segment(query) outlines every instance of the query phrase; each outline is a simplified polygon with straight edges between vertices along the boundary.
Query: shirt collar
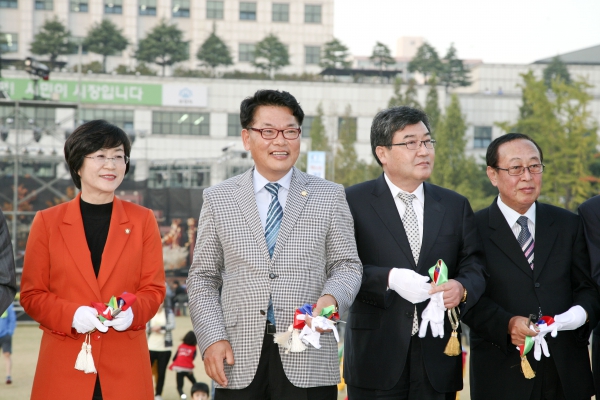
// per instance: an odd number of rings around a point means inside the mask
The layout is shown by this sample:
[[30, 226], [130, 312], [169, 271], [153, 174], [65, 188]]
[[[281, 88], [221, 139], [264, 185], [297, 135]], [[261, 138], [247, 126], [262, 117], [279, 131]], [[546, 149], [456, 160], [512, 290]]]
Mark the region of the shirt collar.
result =
[[[500, 194], [497, 200], [497, 205], [507, 221], [510, 227], [514, 226], [518, 219], [522, 215], [502, 202]], [[527, 211], [524, 215], [529, 219], [535, 224], [536, 220], [536, 203], [534, 202]]]
[[[270, 181], [268, 180], [259, 173], [255, 167], [253, 173], [253, 179], [254, 193], [256, 194], [266, 186]], [[276, 182], [280, 184], [285, 189], [289, 190], [291, 184], [291, 180], [293, 173], [293, 167], [286, 175]]]
[[[399, 193], [411, 193], [406, 191], [405, 191], [393, 184], [384, 172], [384, 177], [392, 194], [392, 195], [395, 199], [397, 197]], [[424, 186], [422, 182], [412, 193], [416, 196], [417, 200], [422, 204], [424, 204]]]

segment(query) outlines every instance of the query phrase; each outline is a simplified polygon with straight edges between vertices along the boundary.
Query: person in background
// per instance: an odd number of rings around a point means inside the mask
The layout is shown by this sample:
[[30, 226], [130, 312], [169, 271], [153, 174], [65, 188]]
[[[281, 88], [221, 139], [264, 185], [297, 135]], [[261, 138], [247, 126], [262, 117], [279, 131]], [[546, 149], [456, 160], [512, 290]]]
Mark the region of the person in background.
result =
[[202, 382], [197, 382], [192, 386], [191, 391], [192, 400], [208, 400], [209, 398], [209, 388], [207, 384]]
[[0, 211], [0, 313], [2, 313], [14, 300], [17, 290], [15, 268], [12, 245], [10, 235], [4, 214]]
[[2, 352], [6, 365], [6, 384], [11, 384], [12, 380], [11, 376], [12, 362], [11, 356], [12, 352], [12, 339], [16, 326], [16, 314], [14, 310], [14, 307], [11, 303], [6, 310], [0, 314], [0, 349]]
[[172, 337], [172, 332], [175, 328], [175, 319], [172, 309], [166, 305], [167, 301], [165, 298], [165, 301], [159, 308], [156, 314], [147, 324], [148, 346], [150, 353], [150, 362], [152, 366], [156, 361], [157, 367], [157, 373], [155, 389], [155, 400], [162, 400], [162, 396], [167, 366], [172, 353], [173, 340]]
[[193, 331], [189, 331], [183, 338], [183, 343], [178, 348], [173, 360], [173, 364], [168, 368], [176, 372], [176, 377], [177, 389], [181, 399], [186, 399], [187, 396], [183, 393], [184, 378], [188, 378], [193, 385], [196, 381], [193, 373], [194, 367], [193, 360], [195, 359], [197, 351], [196, 350], [197, 342], [196, 337]]
[[[153, 398], [153, 384], [145, 328], [147, 323], [156, 313], [165, 296], [165, 278], [159, 229], [152, 210], [118, 199], [114, 194], [128, 172], [131, 143], [122, 129], [103, 120], [94, 120], [78, 126], [65, 142], [64, 153], [74, 185], [82, 191], [71, 201], [37, 212], [32, 224], [27, 243], [21, 282], [21, 304], [28, 315], [39, 324], [43, 331], [38, 361], [31, 394], [31, 400], [45, 400], [49, 397], [62, 400], [118, 399], [148, 400]], [[100, 322], [97, 311], [91, 303], [108, 303], [112, 296], [119, 296], [125, 292], [135, 295], [137, 301], [110, 321]], [[83, 371], [74, 367], [79, 364], [82, 349], [85, 362]], [[86, 356], [84, 341], [88, 343], [92, 357]]]

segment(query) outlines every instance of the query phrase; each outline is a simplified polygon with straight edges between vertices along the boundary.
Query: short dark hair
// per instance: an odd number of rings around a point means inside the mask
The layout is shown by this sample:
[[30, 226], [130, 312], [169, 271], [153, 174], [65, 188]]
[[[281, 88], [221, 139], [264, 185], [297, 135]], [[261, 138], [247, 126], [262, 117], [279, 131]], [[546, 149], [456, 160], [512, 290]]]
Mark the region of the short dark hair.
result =
[[300, 105], [292, 94], [286, 91], [268, 90], [258, 90], [253, 96], [245, 98], [240, 105], [240, 121], [242, 128], [246, 129], [250, 128], [253, 122], [256, 110], [259, 106], [274, 106], [285, 107], [289, 109], [297, 120], [298, 123], [301, 127], [304, 117], [304, 113]]
[[542, 150], [536, 142], [532, 138], [527, 135], [520, 133], [508, 133], [497, 138], [493, 140], [490, 144], [487, 149], [486, 156], [486, 162], [487, 166], [494, 168], [498, 167], [498, 151], [500, 146], [506, 143], [516, 140], [527, 140], [533, 143], [537, 149], [540, 155], [540, 162], [543, 162], [543, 154]]
[[[120, 128], [103, 120], [92, 120], [77, 127], [71, 134], [66, 141], [64, 147], [64, 154], [73, 182], [78, 189], [81, 189], [81, 179], [78, 173], [82, 166], [86, 156], [104, 148], [109, 149], [123, 145], [125, 155], [129, 158], [131, 150], [131, 143], [125, 132]], [[128, 173], [130, 164], [126, 163], [125, 175]]]
[[188, 331], [184, 337], [183, 339], [183, 343], [190, 346], [196, 346], [197, 342], [197, 339], [195, 335], [194, 331]]
[[208, 395], [211, 393], [207, 384], [202, 382], [197, 382], [193, 384], [191, 388], [191, 395], [193, 396], [194, 393], [199, 391], [204, 392]]
[[406, 106], [400, 106], [383, 110], [378, 113], [373, 120], [371, 127], [371, 133], [370, 137], [372, 153], [379, 165], [382, 165], [376, 153], [377, 146], [384, 146], [389, 148], [392, 143], [395, 132], [402, 130], [407, 126], [423, 122], [429, 132], [431, 132], [430, 125], [426, 113], [419, 109]]

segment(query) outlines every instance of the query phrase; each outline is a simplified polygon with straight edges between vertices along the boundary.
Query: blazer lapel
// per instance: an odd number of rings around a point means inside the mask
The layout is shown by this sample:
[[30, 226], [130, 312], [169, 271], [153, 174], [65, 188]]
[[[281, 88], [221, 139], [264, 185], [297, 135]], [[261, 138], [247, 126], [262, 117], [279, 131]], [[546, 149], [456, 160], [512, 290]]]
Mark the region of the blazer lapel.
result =
[[529, 277], [532, 278], [532, 271], [524, 255], [522, 250], [515, 237], [504, 216], [497, 205], [497, 197], [493, 202], [489, 209], [489, 226], [492, 231], [490, 235], [490, 240], [507, 255], [518, 268]]
[[[276, 243], [272, 259], [274, 261], [282, 250], [288, 238], [300, 216], [310, 194], [306, 187], [308, 182], [306, 176], [298, 170], [294, 168], [292, 177], [281, 224]], [[305, 195], [301, 194], [306, 191]]]
[[553, 248], [558, 233], [556, 228], [553, 228], [554, 220], [551, 213], [547, 211], [547, 206], [536, 202], [535, 242], [534, 245], [534, 267], [533, 269], [534, 279], [538, 278], [549, 257], [550, 253]]
[[102, 300], [99, 286], [96, 278], [91, 260], [91, 256], [86, 239], [80, 207], [80, 194], [75, 199], [71, 200], [68, 205], [62, 223], [59, 228], [65, 244], [79, 271], [96, 296], [98, 301]]
[[432, 251], [435, 252], [433, 246], [435, 242], [442, 224], [445, 212], [445, 207], [440, 203], [441, 198], [435, 190], [435, 187], [424, 182], [424, 192], [425, 196], [423, 225], [423, 237], [417, 271], [421, 273], [424, 268], [426, 272], [431, 266], [425, 266], [420, 262], [426, 258], [422, 256]]
[[393, 237], [409, 262], [413, 270], [416, 270], [416, 266], [407, 236], [396, 205], [389, 188], [386, 182], [383, 173], [377, 180], [372, 195], [371, 205], [376, 213]]
[[112, 274], [115, 267], [120, 257], [122, 252], [128, 241], [131, 231], [135, 228], [129, 220], [124, 208], [121, 200], [115, 197], [113, 203], [113, 207], [108, 235], [102, 256], [101, 265], [98, 279], [98, 283], [101, 289]]
[[254, 190], [253, 181], [253, 175], [254, 167], [242, 175], [237, 182], [238, 188], [234, 194], [234, 197], [237, 202], [243, 217], [245, 220], [247, 225], [255, 238], [255, 241], [261, 250], [264, 256], [267, 260], [271, 260], [267, 247], [264, 233], [258, 212]]

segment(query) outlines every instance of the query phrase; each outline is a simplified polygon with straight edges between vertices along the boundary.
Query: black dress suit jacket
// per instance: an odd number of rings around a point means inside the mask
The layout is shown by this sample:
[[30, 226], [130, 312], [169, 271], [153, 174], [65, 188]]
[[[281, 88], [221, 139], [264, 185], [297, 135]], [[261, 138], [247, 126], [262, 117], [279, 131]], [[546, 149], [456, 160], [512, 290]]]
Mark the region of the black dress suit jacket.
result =
[[[577, 215], [558, 207], [536, 202], [534, 269], [531, 269], [507, 221], [494, 200], [491, 206], [474, 214], [485, 253], [487, 271], [489, 275], [485, 292], [477, 304], [463, 316], [463, 320], [471, 329], [470, 387], [472, 400], [504, 399], [525, 400], [530, 398], [534, 384], [534, 379], [525, 379], [521, 371], [519, 354], [508, 333], [509, 320], [514, 316], [538, 315], [540, 309], [543, 315], [552, 316], [565, 312], [574, 305], [581, 305], [588, 312], [589, 323], [574, 331], [560, 331], [557, 337], [545, 336], [551, 356], [554, 360], [566, 399], [589, 399], [594, 392], [588, 353], [589, 326], [595, 326], [600, 309], [600, 298], [590, 275], [590, 268], [582, 224]], [[532, 350], [527, 357], [534, 371], [538, 368]]]
[[[415, 270], [422, 275], [428, 275], [428, 270], [441, 258], [449, 268], [449, 277], [458, 280], [469, 291], [465, 309], [470, 308], [483, 293], [485, 282], [481, 248], [477, 235], [472, 210], [466, 198], [452, 191], [426, 183], [424, 187], [425, 196], [423, 237], [419, 261], [415, 264], [404, 228], [391, 192], [382, 174], [378, 179], [353, 186], [346, 190], [347, 199], [353, 216], [358, 252], [363, 265], [362, 286], [350, 310], [345, 340], [344, 376], [347, 384], [363, 388], [389, 390], [398, 382], [404, 368], [411, 339], [414, 305], [387, 288], [389, 271], [395, 267]], [[446, 317], [444, 325], [444, 338], [433, 338], [429, 327], [426, 337], [422, 339], [422, 353], [428, 377], [434, 389], [440, 392], [452, 392], [462, 389], [462, 356], [450, 357], [443, 353], [451, 333], [450, 324]], [[419, 318], [429, 301], [417, 304]]]

